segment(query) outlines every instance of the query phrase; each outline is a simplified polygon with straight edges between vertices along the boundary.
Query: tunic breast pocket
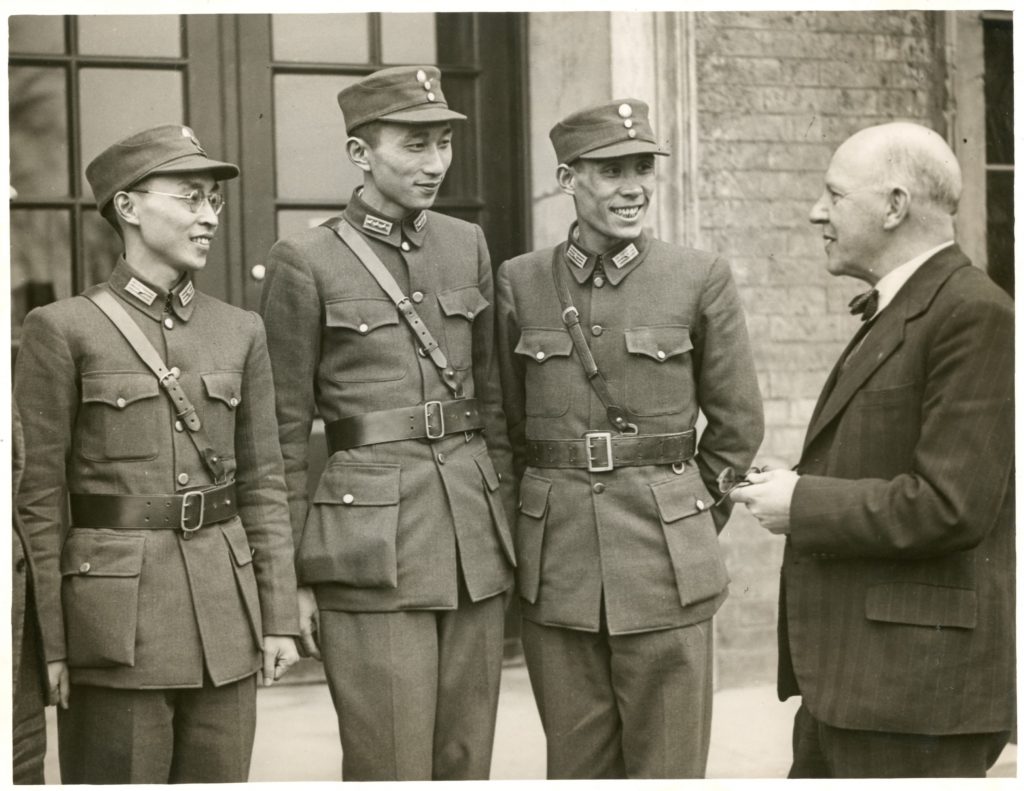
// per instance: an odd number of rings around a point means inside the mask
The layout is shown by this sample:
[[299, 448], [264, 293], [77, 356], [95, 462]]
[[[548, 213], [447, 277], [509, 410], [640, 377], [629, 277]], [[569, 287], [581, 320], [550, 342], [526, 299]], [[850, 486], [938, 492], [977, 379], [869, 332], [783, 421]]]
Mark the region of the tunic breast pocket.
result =
[[684, 325], [662, 325], [624, 329], [624, 335], [628, 359], [626, 369], [626, 408], [638, 416], [666, 415], [680, 413], [694, 398], [694, 388], [691, 353], [693, 348], [688, 327]]
[[406, 356], [411, 341], [405, 329], [401, 327], [397, 310], [388, 299], [360, 299], [333, 300], [325, 304], [324, 357], [329, 363], [328, 377], [340, 383], [378, 382], [400, 380], [406, 375]]
[[453, 368], [460, 370], [468, 369], [472, 362], [472, 324], [479, 314], [491, 304], [484, 298], [477, 286], [473, 285], [440, 292], [437, 296], [441, 309], [445, 316], [444, 327], [447, 356]]
[[575, 362], [571, 358], [573, 343], [567, 331], [560, 329], [534, 328], [524, 328], [514, 352], [526, 358], [525, 371], [525, 411], [528, 416], [539, 417], [559, 417], [568, 411]]
[[94, 461], [145, 460], [156, 458], [159, 449], [158, 431], [165, 418], [161, 415], [159, 383], [153, 374], [132, 372], [100, 373], [85, 373], [82, 378], [82, 403], [77, 426], [77, 435], [81, 456]]

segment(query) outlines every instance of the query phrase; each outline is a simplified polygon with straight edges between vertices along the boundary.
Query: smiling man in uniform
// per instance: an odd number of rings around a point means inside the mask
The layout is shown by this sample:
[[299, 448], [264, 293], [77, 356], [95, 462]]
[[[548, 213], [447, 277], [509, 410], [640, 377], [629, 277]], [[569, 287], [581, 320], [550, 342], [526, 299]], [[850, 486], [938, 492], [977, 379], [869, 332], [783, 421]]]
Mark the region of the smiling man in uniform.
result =
[[[204, 268], [224, 202], [218, 181], [238, 176], [237, 166], [209, 159], [190, 128], [168, 124], [132, 135], [103, 151], [85, 170], [100, 211], [122, 237], [125, 251], [106, 281], [78, 296], [34, 310], [26, 317], [16, 366], [14, 397], [23, 421], [26, 455], [16, 504], [30, 551], [52, 702], [58, 702], [58, 738], [62, 783], [242, 782], [247, 780], [255, 729], [257, 671], [268, 686], [296, 661], [297, 607], [282, 459], [276, 437], [271, 372], [260, 318], [198, 292], [192, 277]], [[69, 502], [70, 526], [62, 518]]]
[[[498, 471], [510, 468], [510, 459], [493, 344], [492, 273], [480, 227], [430, 211], [452, 160], [452, 122], [466, 117], [448, 108], [437, 68], [411, 66], [379, 71], [342, 90], [338, 97], [348, 132], [346, 154], [364, 176], [342, 215], [273, 246], [261, 301], [277, 388], [277, 407], [296, 541], [302, 639], [308, 653], [322, 657], [338, 717], [345, 780], [425, 780], [486, 779], [489, 773], [503, 648], [504, 594], [512, 584], [512, 550], [505, 509], [511, 506], [510, 475], [500, 488]], [[324, 419], [330, 459], [310, 499], [307, 495], [309, 434], [315, 414]]]
[[[712, 665], [712, 617], [726, 597], [728, 579], [717, 537], [729, 516], [729, 501], [716, 502], [718, 474], [728, 466], [745, 471], [762, 439], [763, 415], [743, 313], [728, 264], [718, 256], [657, 241], [643, 226], [655, 186], [655, 157], [667, 154], [657, 145], [643, 101], [622, 99], [575, 112], [552, 128], [559, 188], [574, 201], [577, 219], [563, 244], [505, 262], [498, 273], [498, 338], [505, 404], [520, 483], [517, 533], [518, 591], [523, 601], [523, 642], [530, 676], [546, 734], [549, 779], [703, 777], [710, 733]], [[695, 429], [699, 411], [708, 421], [698, 442]]]

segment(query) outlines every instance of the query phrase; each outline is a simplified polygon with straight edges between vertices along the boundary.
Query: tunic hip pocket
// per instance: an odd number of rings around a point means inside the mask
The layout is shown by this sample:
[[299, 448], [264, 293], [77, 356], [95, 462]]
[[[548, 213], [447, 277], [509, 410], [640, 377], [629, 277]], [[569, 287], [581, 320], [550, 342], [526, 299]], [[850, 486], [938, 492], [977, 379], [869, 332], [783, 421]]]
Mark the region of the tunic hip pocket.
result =
[[145, 537], [89, 529], [71, 531], [61, 554], [62, 596], [69, 667], [91, 668], [134, 665], [139, 599], [139, 586], [145, 542]]
[[517, 578], [519, 595], [531, 604], [536, 602], [539, 593], [544, 535], [549, 511], [548, 502], [551, 486], [551, 481], [527, 472], [523, 477], [520, 486], [519, 511], [516, 534]]
[[398, 584], [397, 539], [401, 469], [399, 464], [364, 464], [332, 462], [324, 472], [315, 493], [297, 553], [297, 571], [302, 584], [337, 583], [358, 587], [396, 588]]

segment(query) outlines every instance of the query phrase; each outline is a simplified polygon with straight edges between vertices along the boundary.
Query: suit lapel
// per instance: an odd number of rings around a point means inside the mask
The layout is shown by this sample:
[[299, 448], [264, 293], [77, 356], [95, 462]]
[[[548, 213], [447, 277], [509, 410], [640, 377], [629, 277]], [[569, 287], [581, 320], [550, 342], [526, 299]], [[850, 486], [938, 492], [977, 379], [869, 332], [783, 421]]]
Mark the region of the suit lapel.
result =
[[859, 339], [856, 335], [829, 375], [812, 417], [804, 443], [804, 452], [813, 441], [843, 410], [851, 399], [871, 376], [902, 344], [907, 322], [925, 311], [940, 288], [955, 270], [971, 263], [956, 244], [940, 252], [918, 269], [876, 319], [861, 347], [854, 352], [843, 371], [841, 362], [851, 353]]

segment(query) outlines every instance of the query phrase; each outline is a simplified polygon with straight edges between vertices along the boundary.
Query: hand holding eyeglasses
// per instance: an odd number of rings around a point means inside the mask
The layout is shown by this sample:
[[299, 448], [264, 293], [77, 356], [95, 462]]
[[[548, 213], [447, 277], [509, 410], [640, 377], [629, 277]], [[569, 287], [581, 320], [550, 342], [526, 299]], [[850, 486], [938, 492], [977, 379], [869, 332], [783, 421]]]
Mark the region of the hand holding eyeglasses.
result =
[[758, 519], [762, 527], [775, 534], [789, 534], [790, 509], [793, 493], [799, 477], [797, 473], [791, 470], [759, 470], [755, 468], [742, 478], [726, 492], [720, 483], [720, 489], [735, 502], [745, 504], [750, 512]]

